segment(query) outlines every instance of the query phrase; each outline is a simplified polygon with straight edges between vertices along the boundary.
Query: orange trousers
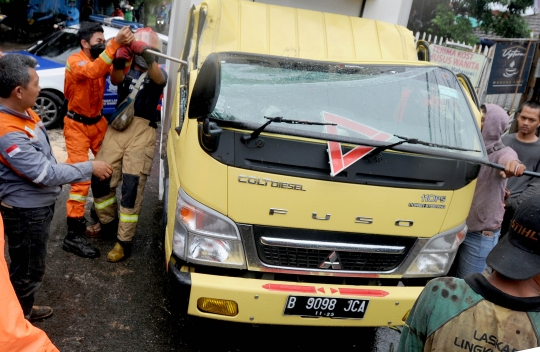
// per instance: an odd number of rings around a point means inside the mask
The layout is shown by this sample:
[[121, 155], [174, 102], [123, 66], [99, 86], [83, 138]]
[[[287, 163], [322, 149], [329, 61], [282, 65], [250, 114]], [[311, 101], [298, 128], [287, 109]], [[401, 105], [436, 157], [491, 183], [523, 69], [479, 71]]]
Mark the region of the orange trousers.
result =
[[[58, 350], [43, 331], [35, 327], [24, 318], [23, 312], [12, 285], [10, 281], [9, 273], [6, 261], [3, 254], [0, 259], [0, 351], [5, 352], [58, 352]], [[4, 230], [2, 218], [0, 214], [0, 247], [4, 252]]]
[[[89, 149], [95, 156], [99, 150], [108, 126], [107, 121], [103, 116], [99, 122], [93, 125], [87, 125], [73, 120], [65, 116], [64, 121], [64, 135], [68, 157], [66, 163], [73, 163], [89, 161], [88, 152]], [[91, 180], [83, 182], [71, 184], [71, 188], [66, 205], [67, 217], [72, 218], [80, 218], [84, 217], [86, 200], [91, 182]]]

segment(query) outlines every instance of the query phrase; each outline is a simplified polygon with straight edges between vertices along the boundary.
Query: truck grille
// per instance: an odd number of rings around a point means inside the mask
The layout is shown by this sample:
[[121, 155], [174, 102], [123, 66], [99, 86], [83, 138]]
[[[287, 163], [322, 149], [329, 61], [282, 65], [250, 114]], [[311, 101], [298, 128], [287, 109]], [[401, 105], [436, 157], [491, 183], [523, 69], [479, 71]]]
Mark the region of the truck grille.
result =
[[[337, 272], [341, 270], [347, 271], [370, 272], [387, 272], [399, 267], [416, 241], [415, 237], [408, 237], [325, 231], [260, 226], [254, 225], [253, 230], [254, 238], [257, 249], [258, 255], [262, 263], [269, 265], [293, 269], [313, 269]], [[283, 246], [273, 244], [269, 245], [261, 237], [269, 237], [287, 240], [306, 241], [317, 241], [321, 243], [342, 243], [354, 245], [399, 246], [405, 249], [400, 253], [366, 253], [359, 251], [349, 251], [341, 249], [323, 248], [299, 248], [293, 245]], [[333, 266], [329, 263], [339, 263]]]
[[[262, 245], [264, 253], [263, 262], [270, 265], [300, 268], [318, 269], [324, 261], [328, 258], [332, 251], [324, 250], [307, 249], [284, 247], [277, 247]], [[388, 271], [394, 269], [403, 261], [403, 255], [387, 254], [376, 254], [338, 251], [338, 253], [341, 270], [358, 271]]]

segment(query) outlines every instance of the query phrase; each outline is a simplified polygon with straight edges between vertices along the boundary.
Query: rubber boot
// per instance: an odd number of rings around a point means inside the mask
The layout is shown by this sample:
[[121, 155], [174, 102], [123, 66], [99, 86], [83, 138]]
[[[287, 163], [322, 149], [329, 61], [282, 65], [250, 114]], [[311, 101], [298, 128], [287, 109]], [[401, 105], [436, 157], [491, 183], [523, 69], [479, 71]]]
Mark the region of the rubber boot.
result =
[[101, 236], [101, 224], [99, 220], [99, 218], [95, 209], [95, 204], [92, 204], [90, 211], [90, 218], [91, 218], [90, 222], [91, 224], [86, 227], [86, 233], [85, 231], [86, 236], [87, 236], [91, 238], [96, 238]]
[[108, 253], [107, 260], [114, 263], [118, 262], [125, 258], [129, 257], [131, 255], [132, 243], [133, 242], [122, 241], [118, 240], [113, 249]]
[[91, 238], [95, 238], [100, 237], [102, 233], [101, 234], [102, 227], [101, 223], [99, 221], [95, 223], [86, 227], [86, 231], [85, 232], [86, 236], [87, 236]]
[[116, 235], [118, 230], [119, 219], [117, 218], [106, 224], [102, 224], [99, 220], [94, 224], [86, 227], [86, 235], [91, 238], [96, 238], [102, 236]]
[[86, 226], [86, 220], [83, 218], [79, 219], [67, 217], [68, 232], [63, 242], [63, 247], [62, 247], [65, 251], [73, 253], [81, 257], [86, 258], [96, 258], [100, 256], [100, 252], [98, 248], [94, 247], [88, 240], [85, 236]]

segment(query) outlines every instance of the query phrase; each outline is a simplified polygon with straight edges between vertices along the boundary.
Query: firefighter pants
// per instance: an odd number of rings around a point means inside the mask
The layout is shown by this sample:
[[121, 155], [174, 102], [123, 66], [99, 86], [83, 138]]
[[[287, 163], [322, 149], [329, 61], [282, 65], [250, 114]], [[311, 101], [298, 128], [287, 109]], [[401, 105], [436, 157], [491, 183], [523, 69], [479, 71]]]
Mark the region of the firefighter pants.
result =
[[[107, 121], [103, 116], [99, 122], [93, 125], [87, 125], [69, 118], [65, 116], [64, 121], [64, 134], [68, 156], [66, 163], [73, 163], [89, 161], [88, 150], [90, 149], [94, 156], [98, 153], [108, 125]], [[84, 218], [86, 200], [91, 182], [90, 181], [75, 183], [71, 184], [71, 188], [66, 205], [67, 217], [74, 218]]]
[[[130, 125], [123, 131], [118, 131], [111, 127], [106, 132], [101, 149], [97, 155], [96, 159], [111, 164], [113, 168], [113, 173], [110, 179], [101, 181], [93, 176], [92, 181], [92, 189], [95, 209], [101, 223], [106, 224], [112, 221], [119, 216], [118, 233], [117, 238], [121, 241], [131, 241], [134, 237], [142, 204], [144, 187], [151, 170], [156, 140], [156, 129], [150, 126], [148, 120], [135, 116]], [[120, 181], [122, 184], [120, 206], [120, 211], [119, 215], [116, 194], [116, 189]]]

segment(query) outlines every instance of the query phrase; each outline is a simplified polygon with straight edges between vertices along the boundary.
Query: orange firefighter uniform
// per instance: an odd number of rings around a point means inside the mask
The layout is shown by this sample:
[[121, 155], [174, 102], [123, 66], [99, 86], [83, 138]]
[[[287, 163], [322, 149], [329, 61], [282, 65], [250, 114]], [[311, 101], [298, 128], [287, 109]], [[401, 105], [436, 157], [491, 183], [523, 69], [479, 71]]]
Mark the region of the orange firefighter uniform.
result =
[[[64, 91], [66, 99], [68, 99], [68, 115], [64, 119], [64, 134], [68, 156], [67, 163], [74, 163], [87, 161], [89, 148], [95, 156], [99, 149], [107, 128], [107, 120], [100, 115], [103, 107], [103, 100], [106, 83], [106, 75], [110, 72], [110, 68], [117, 49], [121, 46], [112, 38], [108, 43], [105, 50], [93, 61], [82, 51], [70, 56], [67, 61]], [[68, 218], [84, 218], [85, 205], [91, 181], [77, 183], [72, 184], [66, 207]]]
[[[57, 352], [59, 351], [52, 343], [43, 331], [35, 327], [25, 319], [22, 309], [10, 281], [8, 269], [4, 256], [1, 256], [0, 262], [0, 351], [5, 352]], [[4, 250], [4, 228], [2, 219], [0, 215], [0, 249]]]

